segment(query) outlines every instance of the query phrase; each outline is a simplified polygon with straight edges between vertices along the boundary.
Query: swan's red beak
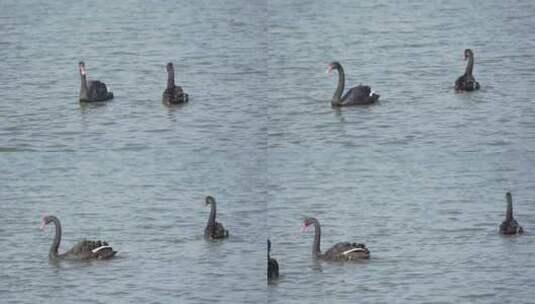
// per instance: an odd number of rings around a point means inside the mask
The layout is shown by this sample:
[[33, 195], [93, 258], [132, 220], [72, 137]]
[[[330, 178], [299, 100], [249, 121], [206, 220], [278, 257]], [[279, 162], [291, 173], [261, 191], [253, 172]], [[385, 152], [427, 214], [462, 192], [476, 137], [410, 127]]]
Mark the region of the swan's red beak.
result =
[[328, 65], [328, 67], [326, 73], [329, 74], [332, 72], [333, 68], [331, 65]]
[[45, 220], [43, 217], [41, 220], [40, 230], [43, 230], [45, 228], [46, 224]]
[[307, 231], [308, 225], [307, 226], [304, 222], [301, 226], [301, 231], [303, 232]]
[[81, 75], [86, 75], [86, 71], [84, 66], [82, 65], [80, 65], [80, 71]]

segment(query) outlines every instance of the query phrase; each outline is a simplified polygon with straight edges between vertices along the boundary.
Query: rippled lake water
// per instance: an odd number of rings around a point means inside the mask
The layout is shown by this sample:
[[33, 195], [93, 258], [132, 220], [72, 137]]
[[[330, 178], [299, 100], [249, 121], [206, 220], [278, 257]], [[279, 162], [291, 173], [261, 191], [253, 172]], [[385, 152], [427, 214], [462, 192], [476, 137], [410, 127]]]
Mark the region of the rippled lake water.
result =
[[[229, 1], [217, 4], [206, 2], [172, 2], [96, 1], [86, 2], [52, 1], [36, 5], [29, 1], [3, 1], [0, 5], [0, 117], [0, 168], [1, 216], [0, 239], [0, 298], [3, 303], [40, 303], [43, 298], [52, 303], [179, 303], [236, 302], [257, 303], [266, 299], [265, 246], [267, 105], [265, 90], [260, 90], [266, 80], [265, 23], [259, 22], [265, 15], [265, 3]], [[62, 248], [67, 249], [81, 238], [105, 239], [119, 252], [117, 259], [102, 263], [48, 264], [47, 253], [54, 233], [50, 226], [45, 232], [38, 231], [40, 216], [55, 213], [62, 221], [64, 238]], [[103, 80], [115, 93], [114, 100], [105, 104], [81, 106], [77, 101], [80, 82], [77, 65], [80, 59], [85, 60], [89, 78]], [[203, 206], [205, 195], [213, 195], [218, 201], [219, 219], [230, 232], [230, 238], [222, 242], [205, 242], [203, 233], [209, 210]], [[169, 60], [175, 63], [175, 80], [191, 96], [189, 105], [167, 108], [160, 102], [167, 78], [165, 65]]]
[[[533, 19], [535, 4], [529, 1], [510, 3], [497, 1], [302, 1], [270, 1], [268, 60], [269, 86], [268, 159], [269, 185], [268, 208], [272, 255], [278, 259], [283, 277], [268, 288], [269, 303], [476, 303], [533, 302], [535, 282], [534, 237], [535, 216], [533, 172], [535, 163], [535, 26]], [[344, 265], [314, 262], [311, 258], [313, 232], [302, 233], [299, 228], [304, 216], [316, 216], [322, 224], [322, 250], [340, 241], [365, 241], [371, 252], [371, 259], [363, 263]], [[382, 97], [376, 106], [332, 110], [328, 104], [336, 87], [336, 77], [325, 74], [327, 63], [334, 60], [341, 62], [345, 69], [347, 85], [368, 84]], [[483, 89], [471, 94], [453, 94], [453, 81], [464, 72], [463, 50], [474, 48], [476, 61], [474, 72]], [[515, 215], [528, 233], [520, 237], [505, 238], [497, 235], [497, 229], [504, 216], [506, 191], [511, 191], [516, 204]]]
[[[492, 303], [533, 301], [535, 284], [534, 238], [535, 190], [532, 177], [535, 160], [534, 2], [470, 1], [216, 1], [95, 1], [89, 2], [8, 0], [0, 3], [0, 270], [1, 303], [209, 303]], [[53, 229], [38, 230], [41, 215], [56, 214], [63, 223], [63, 250], [83, 238], [107, 240], [119, 253], [115, 260], [87, 263], [49, 263], [47, 256]], [[322, 249], [340, 241], [366, 242], [372, 254], [370, 261], [348, 264], [314, 262], [311, 255], [313, 233], [299, 231], [304, 216], [316, 216], [322, 224]], [[347, 87], [361, 83], [370, 85], [382, 97], [378, 105], [334, 110], [328, 104], [336, 86], [336, 76], [325, 74], [328, 61], [341, 61], [346, 73]], [[89, 78], [102, 80], [114, 90], [114, 101], [81, 106], [77, 101], [79, 82], [77, 61], [85, 60]], [[230, 232], [229, 240], [208, 243], [202, 238], [208, 211], [203, 205], [206, 194], [218, 199], [218, 218]], [[160, 102], [166, 83], [165, 63], [174, 61], [177, 81], [190, 96], [190, 104], [168, 108]], [[463, 49], [475, 49], [475, 76], [483, 88], [471, 94], [455, 94], [451, 86], [464, 69]], [[512, 191], [516, 217], [527, 233], [520, 237], [500, 237], [496, 231], [505, 214], [505, 191]], [[282, 277], [266, 286], [265, 238], [269, 236], [273, 242], [272, 256], [279, 260]]]

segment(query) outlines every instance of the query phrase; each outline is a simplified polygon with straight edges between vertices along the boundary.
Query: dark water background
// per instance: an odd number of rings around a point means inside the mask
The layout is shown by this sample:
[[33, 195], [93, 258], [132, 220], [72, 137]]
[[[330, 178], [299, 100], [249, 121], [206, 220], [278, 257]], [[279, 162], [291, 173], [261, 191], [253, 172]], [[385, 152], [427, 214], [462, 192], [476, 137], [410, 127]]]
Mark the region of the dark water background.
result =
[[[41, 3], [8, 0], [0, 2], [0, 282], [1, 303], [131, 303], [259, 303], [470, 303], [533, 302], [535, 283], [534, 239], [535, 189], [532, 176], [535, 160], [535, 52], [535, 4], [530, 1], [408, 1], [217, 1], [172, 2], [100, 1], [82, 2], [54, 1]], [[62, 219], [65, 250], [83, 237], [108, 240], [119, 253], [118, 258], [107, 262], [50, 264], [46, 258], [53, 230], [38, 231], [40, 216], [53, 213]], [[314, 263], [310, 255], [313, 233], [298, 230], [304, 215], [315, 216], [322, 222], [323, 250], [338, 241], [365, 241], [373, 255], [369, 261], [353, 264]], [[366, 83], [381, 95], [381, 102], [375, 106], [334, 110], [328, 104], [336, 85], [336, 77], [325, 74], [328, 61], [339, 60], [345, 67], [347, 86]], [[116, 99], [106, 104], [81, 106], [76, 100], [79, 88], [78, 61], [84, 59], [91, 79], [101, 79], [113, 89]], [[208, 212], [202, 201], [209, 193], [218, 199], [219, 220], [230, 230], [231, 237], [223, 242], [208, 243], [201, 238]], [[189, 105], [167, 108], [160, 102], [166, 79], [165, 64], [169, 61], [175, 62], [176, 80], [190, 96]], [[471, 94], [453, 94], [452, 83], [464, 70], [463, 50], [468, 47], [475, 50], [475, 75], [483, 89]], [[528, 232], [521, 237], [501, 238], [496, 230], [504, 215], [506, 190], [513, 193], [516, 217]], [[273, 254], [279, 261], [283, 278], [265, 288], [265, 238], [269, 235], [273, 243]]]

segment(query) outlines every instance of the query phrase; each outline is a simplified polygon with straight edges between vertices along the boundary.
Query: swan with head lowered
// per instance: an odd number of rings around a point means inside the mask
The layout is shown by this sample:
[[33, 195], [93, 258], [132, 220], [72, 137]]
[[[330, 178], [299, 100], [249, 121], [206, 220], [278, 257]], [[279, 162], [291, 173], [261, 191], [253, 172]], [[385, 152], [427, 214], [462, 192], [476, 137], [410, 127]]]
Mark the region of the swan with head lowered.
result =
[[339, 242], [333, 246], [324, 253], [321, 252], [320, 247], [321, 230], [319, 221], [315, 218], [311, 217], [306, 217], [303, 224], [303, 230], [312, 225], [314, 226], [315, 230], [314, 241], [312, 249], [312, 254], [314, 258], [331, 261], [351, 261], [363, 259], [367, 259], [370, 257], [370, 253], [365, 244], [345, 242]]
[[507, 206], [506, 213], [506, 218], [501, 224], [499, 228], [500, 233], [508, 235], [520, 233], [518, 234], [522, 234], [524, 232], [523, 229], [513, 217], [513, 213], [512, 196], [510, 192], [507, 192], [506, 195]]
[[366, 105], [374, 103], [379, 99], [380, 95], [374, 93], [369, 86], [364, 85], [360, 85], [352, 88], [345, 93], [342, 98], [342, 94], [344, 90], [345, 82], [345, 74], [343, 68], [339, 62], [331, 62], [328, 66], [327, 72], [329, 73], [333, 70], [337, 70], [339, 75], [337, 87], [331, 102], [331, 106], [338, 107], [360, 105]]
[[174, 76], [174, 68], [173, 63], [169, 62], [166, 67], [168, 75], [167, 86], [163, 94], [162, 98], [162, 102], [166, 104], [179, 104], [187, 102], [189, 97], [188, 94], [184, 93], [181, 87], [175, 85]]
[[225, 230], [222, 224], [216, 221], [216, 203], [215, 199], [211, 196], [207, 196], [205, 200], [206, 206], [210, 206], [211, 209], [208, 221], [205, 230], [204, 235], [205, 239], [211, 240], [227, 238], [229, 235], [228, 230]]
[[81, 241], [69, 250], [60, 254], [58, 251], [60, 245], [62, 234], [61, 224], [58, 218], [54, 216], [46, 216], [42, 218], [41, 227], [42, 231], [45, 227], [45, 226], [51, 223], [55, 224], [55, 232], [54, 239], [49, 252], [49, 258], [52, 260], [100, 260], [112, 258], [117, 252], [113, 250], [111, 246], [110, 247], [106, 241], [93, 241], [85, 240]]
[[89, 81], [87, 79], [87, 75], [85, 67], [85, 64], [82, 60], [79, 64], [79, 70], [81, 78], [81, 85], [79, 97], [79, 102], [88, 102], [105, 101], [113, 98], [113, 93], [108, 91], [106, 86], [104, 83], [97, 80]]
[[273, 280], [278, 278], [279, 276], [279, 267], [278, 263], [276, 259], [270, 257], [271, 245], [271, 243], [269, 239], [267, 240], [268, 252], [267, 250], [268, 267], [268, 280]]
[[474, 52], [470, 49], [466, 49], [464, 52], [464, 59], [468, 61], [466, 68], [465, 73], [461, 76], [455, 81], [455, 89], [457, 92], [466, 91], [472, 91], [480, 89], [480, 84], [476, 81], [473, 75], [474, 57]]

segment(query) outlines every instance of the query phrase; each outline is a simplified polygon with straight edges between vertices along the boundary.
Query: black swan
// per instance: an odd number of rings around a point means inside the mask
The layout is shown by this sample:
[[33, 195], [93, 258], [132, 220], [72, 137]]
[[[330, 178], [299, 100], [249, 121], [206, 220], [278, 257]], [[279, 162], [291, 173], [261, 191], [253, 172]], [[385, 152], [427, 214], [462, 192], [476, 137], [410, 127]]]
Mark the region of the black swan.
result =
[[474, 59], [474, 55], [472, 49], [466, 49], [464, 52], [464, 57], [468, 62], [466, 68], [465, 73], [461, 76], [455, 81], [455, 91], [472, 91], [480, 89], [480, 84], [476, 81], [472, 73], [473, 71]]
[[512, 196], [510, 192], [506, 193], [507, 206], [506, 213], [506, 218], [501, 224], [499, 228], [500, 233], [508, 235], [519, 233], [520, 234], [524, 233], [523, 229], [513, 217], [513, 213]]
[[364, 85], [360, 85], [352, 88], [342, 97], [341, 96], [344, 90], [345, 82], [345, 74], [343, 68], [339, 62], [331, 62], [328, 66], [327, 72], [329, 73], [333, 70], [338, 70], [339, 75], [337, 87], [331, 102], [332, 106], [338, 107], [347, 106], [360, 105], [364, 105], [371, 104], [375, 102], [379, 99], [380, 95], [374, 93], [369, 86]]
[[93, 81], [87, 81], [86, 76], [85, 64], [82, 60], [79, 64], [79, 69], [81, 77], [81, 85], [79, 97], [80, 102], [86, 102], [105, 101], [113, 98], [113, 92], [108, 92], [107, 88], [105, 84], [97, 80]]
[[268, 280], [278, 279], [279, 275], [279, 268], [278, 263], [276, 259], [270, 257], [271, 243], [269, 239], [267, 241], [268, 250], [267, 254], [268, 262]]
[[207, 239], [218, 239], [227, 238], [229, 234], [228, 231], [224, 229], [223, 225], [215, 220], [216, 216], [216, 203], [215, 199], [211, 196], [207, 196], [205, 200], [207, 206], [210, 205], [211, 209], [208, 221], [205, 230], [204, 237]]
[[322, 254], [320, 248], [320, 243], [321, 231], [319, 222], [316, 218], [310, 217], [306, 217], [303, 224], [303, 229], [304, 229], [313, 224], [315, 229], [315, 234], [314, 241], [312, 249], [312, 253], [315, 258], [332, 261], [349, 261], [363, 259], [367, 259], [370, 257], [370, 253], [365, 244], [344, 242], [340, 242], [336, 244]]
[[42, 231], [48, 223], [54, 223], [55, 227], [55, 236], [49, 252], [49, 258], [55, 260], [59, 259], [70, 260], [86, 260], [97, 259], [99, 260], [112, 258], [117, 252], [113, 250], [111, 246], [109, 246], [107, 242], [101, 241], [91, 241], [85, 240], [81, 241], [71, 249], [61, 254], [57, 253], [60, 245], [62, 231], [60, 222], [58, 218], [54, 216], [47, 216], [42, 218], [41, 227]]
[[163, 94], [162, 98], [162, 102], [166, 104], [178, 104], [188, 102], [188, 94], [184, 93], [181, 87], [175, 85], [174, 78], [174, 69], [173, 65], [170, 61], [166, 67], [168, 75], [167, 86]]

